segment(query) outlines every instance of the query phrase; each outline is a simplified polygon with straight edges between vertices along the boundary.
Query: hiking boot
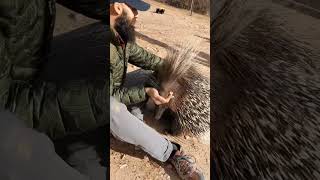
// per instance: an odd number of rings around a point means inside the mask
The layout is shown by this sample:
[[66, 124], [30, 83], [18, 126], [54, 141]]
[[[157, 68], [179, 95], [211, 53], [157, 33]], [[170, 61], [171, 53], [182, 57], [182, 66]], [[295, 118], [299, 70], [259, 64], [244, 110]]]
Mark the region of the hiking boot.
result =
[[177, 172], [181, 179], [186, 180], [204, 180], [204, 176], [202, 172], [197, 168], [195, 164], [195, 160], [193, 160], [191, 156], [187, 155], [185, 155], [183, 151], [179, 150], [177, 150], [173, 156], [173, 157], [170, 158], [169, 161], [175, 168]]

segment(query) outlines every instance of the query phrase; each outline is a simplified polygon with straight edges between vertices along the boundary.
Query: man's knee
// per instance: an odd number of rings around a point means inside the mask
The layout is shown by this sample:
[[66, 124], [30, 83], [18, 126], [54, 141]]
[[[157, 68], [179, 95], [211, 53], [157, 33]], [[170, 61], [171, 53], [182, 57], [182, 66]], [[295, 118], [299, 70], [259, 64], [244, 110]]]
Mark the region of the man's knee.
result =
[[118, 114], [124, 111], [128, 111], [127, 110], [126, 104], [125, 106], [123, 103], [121, 103], [113, 97], [110, 97], [110, 103], [111, 115]]

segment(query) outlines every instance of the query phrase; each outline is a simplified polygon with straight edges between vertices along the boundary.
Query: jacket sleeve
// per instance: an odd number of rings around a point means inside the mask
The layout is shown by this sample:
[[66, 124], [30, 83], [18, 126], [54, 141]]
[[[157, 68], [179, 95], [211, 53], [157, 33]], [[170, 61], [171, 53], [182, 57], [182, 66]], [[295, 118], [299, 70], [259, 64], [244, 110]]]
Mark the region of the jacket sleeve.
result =
[[18, 115], [28, 126], [36, 129], [47, 134], [50, 137], [55, 139], [70, 134], [75, 134], [87, 131], [107, 124], [107, 118], [109, 115], [107, 111], [107, 93], [102, 84], [98, 85], [87, 81], [77, 81], [60, 84], [39, 81], [31, 85], [24, 83], [12, 81], [6, 95], [6, 103], [5, 108]]
[[140, 87], [122, 88], [117, 88], [113, 89], [112, 97], [113, 96], [114, 97], [119, 101], [125, 104], [126, 105], [130, 105], [139, 103], [147, 100], [147, 96], [146, 94], [143, 86], [138, 86]]
[[115, 88], [113, 81], [113, 78], [110, 78], [110, 91], [111, 95], [119, 101], [125, 104], [126, 105], [130, 105], [142, 102], [147, 100], [148, 97], [147, 96], [143, 85], [139, 86], [131, 87], [127, 87]]
[[72, 10], [82, 14], [91, 18], [97, 19], [98, 20], [107, 21], [108, 19], [109, 12], [108, 11], [109, 4], [107, 3], [110, 1], [102, 0], [57, 0], [57, 4], [58, 3]]
[[159, 57], [145, 50], [141, 47], [135, 43], [128, 43], [129, 55], [130, 53], [129, 59], [129, 63], [133, 64], [134, 65], [146, 70], [150, 70], [157, 71], [162, 64], [163, 64], [163, 60]]

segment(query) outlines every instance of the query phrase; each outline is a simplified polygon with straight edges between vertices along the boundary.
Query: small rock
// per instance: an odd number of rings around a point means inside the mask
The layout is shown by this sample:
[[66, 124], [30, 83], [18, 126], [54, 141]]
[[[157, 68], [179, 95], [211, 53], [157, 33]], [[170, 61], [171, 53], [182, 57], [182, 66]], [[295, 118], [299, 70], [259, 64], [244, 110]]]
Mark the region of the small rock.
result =
[[124, 153], [121, 157], [121, 159], [124, 159], [125, 158], [125, 154]]
[[146, 156], [144, 156], [144, 161], [148, 162], [149, 160], [150, 159]]
[[125, 165], [121, 165], [120, 168], [121, 169], [122, 169], [128, 166], [127, 164], [123, 164]]
[[159, 172], [161, 173], [159, 174], [165, 174], [165, 171], [162, 167]]

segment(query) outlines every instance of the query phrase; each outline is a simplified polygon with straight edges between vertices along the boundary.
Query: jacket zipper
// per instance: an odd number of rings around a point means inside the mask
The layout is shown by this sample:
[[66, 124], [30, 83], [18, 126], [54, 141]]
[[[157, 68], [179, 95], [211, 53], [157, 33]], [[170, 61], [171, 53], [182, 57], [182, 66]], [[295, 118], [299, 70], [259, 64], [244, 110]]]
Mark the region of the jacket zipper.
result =
[[48, 21], [46, 25], [46, 31], [45, 29], [46, 39], [46, 45], [44, 50], [45, 54], [45, 56], [46, 58], [50, 50], [51, 44], [53, 37], [54, 28], [55, 22], [55, 16], [56, 12], [55, 5], [55, 0], [49, 0], [47, 4], [47, 11], [46, 16], [47, 14]]
[[126, 77], [126, 69], [127, 71], [126, 62], [126, 45], [122, 46], [124, 56], [123, 60], [124, 66], [123, 75], [121, 83], [120, 88], [122, 88]]

